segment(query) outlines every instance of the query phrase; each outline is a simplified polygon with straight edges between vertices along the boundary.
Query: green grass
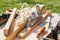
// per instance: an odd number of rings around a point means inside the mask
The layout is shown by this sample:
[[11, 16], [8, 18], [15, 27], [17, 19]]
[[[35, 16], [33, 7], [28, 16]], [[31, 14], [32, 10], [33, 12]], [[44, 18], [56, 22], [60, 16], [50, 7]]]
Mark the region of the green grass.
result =
[[0, 13], [3, 13], [8, 9], [16, 7], [16, 8], [20, 9], [23, 3], [28, 3], [31, 7], [36, 4], [45, 4], [47, 10], [48, 9], [52, 10], [52, 12], [60, 13], [60, 0], [0, 0]]

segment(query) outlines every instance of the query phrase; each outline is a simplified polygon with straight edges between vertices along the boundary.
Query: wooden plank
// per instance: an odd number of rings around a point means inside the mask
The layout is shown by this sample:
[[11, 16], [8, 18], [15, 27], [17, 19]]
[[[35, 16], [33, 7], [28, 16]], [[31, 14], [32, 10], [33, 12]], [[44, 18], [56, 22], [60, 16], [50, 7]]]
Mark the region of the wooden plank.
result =
[[5, 31], [4, 35], [6, 32], [5, 30], [9, 30], [8, 31], [7, 33], [8, 35], [10, 30], [7, 29], [10, 29], [10, 26], [15, 16], [16, 12], [16, 10], [18, 9], [14, 8], [6, 24], [4, 30]]

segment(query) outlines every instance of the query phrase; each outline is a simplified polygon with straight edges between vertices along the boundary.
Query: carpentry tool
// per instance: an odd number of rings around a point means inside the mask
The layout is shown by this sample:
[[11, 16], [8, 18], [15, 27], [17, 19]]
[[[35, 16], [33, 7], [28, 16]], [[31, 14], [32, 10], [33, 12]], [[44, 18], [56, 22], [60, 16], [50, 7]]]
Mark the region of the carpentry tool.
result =
[[[22, 10], [17, 18], [15, 22], [15, 28], [13, 32], [12, 31], [11, 35], [10, 35], [5, 39], [8, 40], [14, 40], [17, 36], [26, 26], [27, 21], [26, 16], [26, 14], [25, 16], [23, 11], [24, 10]], [[23, 12], [23, 13], [22, 14], [22, 12]], [[26, 13], [27, 13], [27, 12], [26, 11]]]
[[[9, 31], [10, 31], [10, 26], [15, 16], [16, 13], [16, 8], [14, 8], [5, 26], [5, 29], [4, 29], [4, 35], [6, 35], [9, 34]], [[8, 30], [6, 34], [6, 30]], [[9, 30], [8, 30], [9, 29]]]
[[42, 38], [42, 36], [45, 32], [46, 29], [43, 25], [39, 30], [38, 34], [37, 35], [38, 40], [40, 40], [40, 35]]
[[[9, 31], [9, 35], [8, 36], [10, 36], [10, 33], [11, 35], [14, 35], [15, 31], [19, 28], [20, 30], [19, 31], [21, 32], [26, 27], [23, 22], [26, 22], [24, 21], [26, 19], [27, 22], [26, 15], [23, 13], [24, 10], [20, 10], [19, 14], [18, 14], [19, 16], [17, 18], [14, 24], [12, 21], [13, 25], [10, 26], [10, 31]], [[13, 30], [11, 30], [13, 26], [15, 24], [15, 26], [14, 27]], [[22, 25], [23, 23], [24, 27], [23, 26], [19, 26], [19, 25]], [[4, 32], [7, 33], [7, 30]], [[18, 35], [19, 32], [16, 35]], [[12, 31], [14, 31], [12, 32]], [[27, 10], [27, 9], [26, 9]], [[26, 12], [27, 13], [27, 12]], [[17, 26], [16, 26], [17, 25]], [[16, 36], [15, 36], [16, 37]], [[14, 38], [13, 38], [14, 39]]]
[[23, 24], [19, 24], [19, 28], [17, 28], [15, 32], [14, 32], [5, 39], [6, 40], [14, 40], [20, 32], [24, 29], [27, 22], [26, 19]]
[[[20, 38], [23, 38], [28, 35], [37, 26], [36, 24], [32, 25], [31, 28], [29, 27], [29, 28], [27, 28], [26, 32], [19, 34], [19, 36]], [[34, 7], [31, 9], [36, 10], [37, 9], [37, 11], [40, 16], [40, 14], [39, 14], [40, 12], [39, 12], [40, 10], [43, 11], [43, 9], [45, 9], [44, 5], [39, 5], [39, 7], [34, 6], [36, 7], [36, 9]], [[45, 19], [43, 17], [41, 21]], [[35, 27], [33, 26], [36, 25]], [[40, 9], [39, 9], [40, 8]], [[39, 10], [38, 9], [39, 9]], [[38, 23], [37, 23], [38, 24]]]
[[34, 24], [32, 27], [26, 28], [28, 29], [24, 32], [20, 34], [19, 35], [20, 38], [24, 38], [32, 32], [30, 31], [33, 31], [42, 21], [48, 17], [48, 13], [44, 14], [45, 16], [41, 18], [35, 23]]
[[44, 8], [45, 10], [45, 6], [43, 5], [36, 5], [32, 7], [30, 13], [28, 13], [32, 15], [29, 17], [28, 18], [28, 22], [26, 26], [29, 27], [31, 27], [38, 19], [42, 17], [41, 15], [44, 14], [39, 11], [41, 10], [42, 12]]
[[45, 25], [40, 28], [37, 35], [38, 39], [39, 40], [44, 37], [41, 36], [45, 33], [45, 31], [49, 29], [50, 24], [50, 20], [51, 12], [50, 10], [45, 11], [49, 14], [48, 15]]
[[45, 31], [46, 29], [43, 25], [39, 30], [39, 31], [38, 35], [42, 35]]

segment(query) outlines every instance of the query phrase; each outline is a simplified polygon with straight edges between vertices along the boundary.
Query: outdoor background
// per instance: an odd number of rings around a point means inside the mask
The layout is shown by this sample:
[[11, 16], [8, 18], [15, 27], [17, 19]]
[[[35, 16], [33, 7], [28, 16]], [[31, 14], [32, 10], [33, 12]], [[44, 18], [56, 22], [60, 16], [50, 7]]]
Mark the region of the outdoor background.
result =
[[28, 3], [31, 7], [35, 5], [36, 4], [45, 4], [47, 10], [48, 9], [52, 10], [52, 12], [56, 13], [54, 12], [59, 13], [60, 11], [60, 0], [0, 0], [0, 13], [3, 13], [8, 9], [16, 7], [16, 8], [20, 9], [23, 3]]

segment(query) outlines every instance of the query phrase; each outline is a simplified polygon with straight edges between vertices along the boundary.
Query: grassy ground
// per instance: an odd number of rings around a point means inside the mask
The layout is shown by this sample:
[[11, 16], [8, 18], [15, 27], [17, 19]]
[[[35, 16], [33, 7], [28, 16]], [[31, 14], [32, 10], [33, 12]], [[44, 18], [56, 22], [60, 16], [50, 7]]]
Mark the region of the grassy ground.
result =
[[16, 8], [20, 9], [23, 3], [28, 3], [31, 7], [36, 4], [38, 3], [39, 4], [45, 4], [45, 5], [47, 9], [51, 9], [53, 13], [54, 12], [55, 12], [59, 13], [60, 11], [60, 0], [0, 0], [0, 14], [2, 11], [2, 13], [6, 11], [8, 9], [16, 7]]

